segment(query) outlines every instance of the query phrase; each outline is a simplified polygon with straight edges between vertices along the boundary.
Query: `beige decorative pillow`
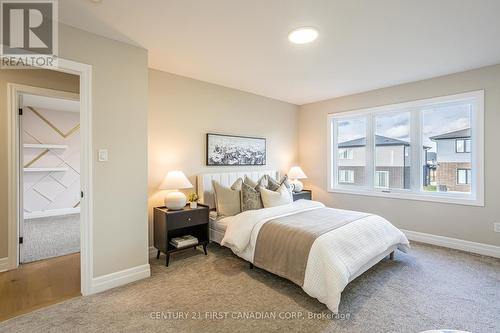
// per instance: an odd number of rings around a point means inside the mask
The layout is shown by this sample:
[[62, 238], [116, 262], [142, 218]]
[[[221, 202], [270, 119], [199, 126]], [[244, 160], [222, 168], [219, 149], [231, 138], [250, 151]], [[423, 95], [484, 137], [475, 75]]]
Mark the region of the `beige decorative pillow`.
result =
[[278, 189], [278, 191], [273, 191], [266, 189], [262, 187], [260, 188], [261, 196], [264, 208], [272, 207], [289, 204], [293, 202], [293, 198], [291, 193], [289, 189], [283, 183]]
[[261, 195], [258, 188], [253, 187], [244, 182], [242, 185], [241, 196], [241, 209], [242, 211], [259, 209], [263, 208], [262, 200], [261, 199]]
[[244, 182], [245, 183], [250, 186], [258, 190], [259, 187], [261, 186], [267, 188], [268, 184], [268, 180], [267, 175], [262, 176], [257, 182], [253, 181], [252, 179], [245, 175]]
[[231, 189], [239, 191], [241, 191], [242, 186], [243, 182], [243, 179], [241, 178], [239, 178], [232, 184]]
[[218, 215], [223, 216], [232, 216], [240, 213], [241, 211], [240, 195], [243, 182], [244, 181], [240, 178], [235, 181], [235, 183], [229, 188], [222, 185], [218, 182], [214, 180], [212, 182], [213, 188], [214, 190], [215, 202]]

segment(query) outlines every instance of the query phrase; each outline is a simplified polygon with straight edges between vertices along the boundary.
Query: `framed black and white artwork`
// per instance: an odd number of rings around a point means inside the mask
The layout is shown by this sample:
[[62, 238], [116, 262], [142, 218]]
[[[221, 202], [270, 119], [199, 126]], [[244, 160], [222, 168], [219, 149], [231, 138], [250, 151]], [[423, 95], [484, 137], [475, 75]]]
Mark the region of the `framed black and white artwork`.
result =
[[216, 134], [208, 133], [206, 140], [207, 144], [206, 149], [206, 164], [209, 166], [233, 166], [266, 165], [266, 139], [262, 138]]

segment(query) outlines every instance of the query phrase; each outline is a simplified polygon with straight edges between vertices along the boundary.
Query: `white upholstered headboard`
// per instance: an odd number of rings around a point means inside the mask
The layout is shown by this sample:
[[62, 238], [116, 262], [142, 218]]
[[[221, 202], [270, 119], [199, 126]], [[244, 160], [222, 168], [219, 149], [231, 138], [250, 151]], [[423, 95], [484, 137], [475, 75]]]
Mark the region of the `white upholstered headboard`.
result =
[[212, 184], [212, 180], [218, 181], [221, 185], [229, 187], [239, 178], [244, 178], [246, 174], [246, 176], [255, 181], [264, 175], [268, 175], [277, 180], [279, 180], [279, 171], [271, 170], [261, 170], [257, 171], [246, 171], [234, 172], [212, 173], [201, 174], [197, 176], [197, 190], [199, 197], [199, 202], [203, 204], [207, 205], [211, 208], [215, 208], [214, 196], [213, 191]]

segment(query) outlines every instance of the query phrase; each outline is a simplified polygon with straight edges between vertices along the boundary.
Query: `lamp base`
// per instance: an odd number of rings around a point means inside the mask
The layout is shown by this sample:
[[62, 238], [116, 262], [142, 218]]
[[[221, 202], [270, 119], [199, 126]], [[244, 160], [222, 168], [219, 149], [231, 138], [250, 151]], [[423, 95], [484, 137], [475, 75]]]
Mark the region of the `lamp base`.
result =
[[173, 210], [179, 210], [183, 209], [186, 205], [187, 200], [185, 194], [179, 191], [174, 191], [167, 193], [165, 199], [165, 205], [168, 209]]
[[301, 192], [303, 189], [303, 183], [297, 179], [293, 179], [295, 180], [290, 181], [290, 185], [291, 183], [293, 186], [293, 192]]

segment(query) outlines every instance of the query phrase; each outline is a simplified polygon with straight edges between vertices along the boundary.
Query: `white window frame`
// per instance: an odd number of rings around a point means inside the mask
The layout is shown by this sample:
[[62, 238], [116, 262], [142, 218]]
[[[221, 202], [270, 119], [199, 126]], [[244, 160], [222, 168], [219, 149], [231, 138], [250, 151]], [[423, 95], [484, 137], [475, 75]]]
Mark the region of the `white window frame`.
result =
[[[478, 90], [454, 95], [438, 97], [351, 111], [327, 114], [327, 123], [328, 142], [327, 147], [327, 192], [352, 194], [412, 200], [416, 200], [478, 206], [484, 206], [484, 90]], [[447, 105], [448, 104], [470, 102], [473, 109], [471, 120], [471, 173], [472, 181], [470, 193], [448, 192], [427, 192], [423, 190], [423, 173], [418, 165], [424, 165], [425, 155], [423, 149], [410, 149], [412, 163], [410, 189], [376, 188], [374, 183], [375, 171], [374, 136], [375, 130], [374, 117], [381, 114], [394, 112], [398, 113], [407, 111], [411, 112], [410, 139], [412, 147], [422, 147], [422, 109], [431, 106]], [[366, 118], [366, 182], [364, 186], [343, 185], [338, 183], [337, 176], [338, 155], [337, 129], [338, 121], [350, 119], [359, 117]]]

